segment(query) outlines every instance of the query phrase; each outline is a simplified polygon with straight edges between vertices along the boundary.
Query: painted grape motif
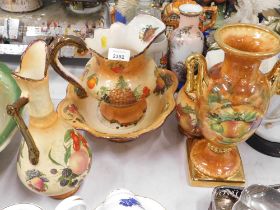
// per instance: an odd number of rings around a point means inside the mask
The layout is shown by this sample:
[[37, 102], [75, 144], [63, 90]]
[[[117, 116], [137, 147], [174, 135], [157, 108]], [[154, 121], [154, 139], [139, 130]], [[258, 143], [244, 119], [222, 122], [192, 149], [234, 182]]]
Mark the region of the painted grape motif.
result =
[[127, 198], [129, 199], [121, 199], [119, 204], [126, 207], [138, 206], [142, 208], [143, 208], [139, 201], [135, 200], [137, 199], [131, 198]]

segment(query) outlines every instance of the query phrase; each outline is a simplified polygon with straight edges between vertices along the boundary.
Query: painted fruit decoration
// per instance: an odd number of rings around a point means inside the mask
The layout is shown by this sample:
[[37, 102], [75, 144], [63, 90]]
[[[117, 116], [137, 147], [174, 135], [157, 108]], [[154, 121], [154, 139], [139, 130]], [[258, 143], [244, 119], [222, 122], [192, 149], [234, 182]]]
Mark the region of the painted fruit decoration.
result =
[[91, 158], [92, 154], [87, 142], [83, 136], [74, 129], [70, 129], [66, 131], [64, 138], [64, 146], [65, 150], [64, 157], [64, 163], [60, 163], [52, 157], [52, 151], [50, 150], [49, 154], [49, 158], [54, 164], [58, 166], [58, 168], [54, 168], [50, 170], [50, 174], [58, 176], [57, 180], [62, 188], [66, 186], [71, 187], [77, 187], [80, 181], [81, 183], [89, 170], [91, 162]]
[[31, 170], [26, 171], [26, 174], [28, 186], [29, 186], [34, 190], [38, 191], [39, 192], [45, 192], [48, 188], [48, 184], [49, 180], [47, 179], [43, 173], [38, 170], [33, 169]]
[[94, 89], [94, 88], [98, 83], [98, 79], [96, 75], [97, 74], [93, 74], [89, 76], [87, 81], [87, 85], [89, 89]]

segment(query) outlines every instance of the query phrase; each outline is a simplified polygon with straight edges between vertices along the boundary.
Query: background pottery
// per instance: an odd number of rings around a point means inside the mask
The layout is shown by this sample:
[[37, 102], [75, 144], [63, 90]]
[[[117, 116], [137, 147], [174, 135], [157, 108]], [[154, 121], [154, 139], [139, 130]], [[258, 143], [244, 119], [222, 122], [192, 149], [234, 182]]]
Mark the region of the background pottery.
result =
[[[179, 27], [174, 30], [171, 34], [169, 38], [170, 46], [170, 53], [169, 57], [170, 61], [170, 67], [172, 71], [176, 72], [177, 76], [178, 76], [179, 82], [183, 83], [186, 81], [185, 66], [184, 62], [186, 57], [193, 53], [202, 53], [204, 45], [204, 37], [202, 33], [199, 28], [200, 21], [200, 17], [203, 13], [203, 7], [197, 4], [193, 4], [182, 4], [179, 8], [180, 14], [180, 18]], [[214, 19], [212, 22], [216, 20]]]
[[8, 67], [2, 63], [0, 63], [0, 116], [0, 152], [5, 149], [5, 148], [9, 143], [16, 129], [16, 124], [14, 120], [9, 116], [8, 116], [6, 112], [6, 108], [7, 104], [11, 103], [16, 100], [20, 97], [20, 90], [16, 83], [14, 79], [12, 78], [10, 69], [8, 69]]
[[28, 12], [33, 11], [43, 6], [43, 1], [41, 0], [12, 0], [14, 1], [8, 0], [1, 0], [0, 3], [0, 8], [6, 11], [13, 12]]
[[[92, 152], [85, 139], [80, 133], [57, 116], [50, 98], [48, 74], [48, 50], [45, 41], [38, 40], [28, 46], [22, 57], [20, 67], [12, 74], [22, 91], [21, 98], [12, 105], [7, 106], [8, 113], [13, 116], [17, 122], [24, 139], [21, 143], [18, 154], [17, 167], [18, 175], [23, 184], [30, 190], [37, 193], [53, 197], [58, 199], [67, 197], [76, 192], [90, 169]], [[28, 129], [19, 113], [19, 109], [27, 103], [29, 118], [29, 124]], [[74, 106], [71, 110], [75, 110]]]

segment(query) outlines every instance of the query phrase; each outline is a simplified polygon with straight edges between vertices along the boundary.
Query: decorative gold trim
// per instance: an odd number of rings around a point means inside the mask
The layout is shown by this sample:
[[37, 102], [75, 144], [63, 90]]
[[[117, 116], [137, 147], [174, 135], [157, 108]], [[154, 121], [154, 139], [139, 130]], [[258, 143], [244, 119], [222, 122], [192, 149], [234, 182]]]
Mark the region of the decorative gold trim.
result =
[[[222, 27], [217, 30], [214, 35], [214, 38], [218, 45], [225, 51], [240, 56], [245, 56], [254, 58], [258, 58], [260, 59], [266, 57], [271, 57], [279, 53], [280, 51], [280, 39], [279, 35], [268, 28], [266, 27], [252, 24], [238, 23], [236, 24], [229, 24]], [[262, 31], [268, 33], [278, 39], [279, 43], [279, 44], [276, 49], [275, 49], [270, 52], [250, 52], [239, 50], [228, 45], [222, 40], [221, 35], [224, 31], [224, 30], [228, 30], [230, 28], [234, 31], [238, 30], [238, 28], [249, 28]]]
[[231, 148], [221, 148], [217, 147], [210, 143], [207, 144], [207, 145], [210, 150], [216, 153], [226, 153], [231, 151], [233, 149]]
[[189, 182], [191, 186], [198, 187], [207, 187], [228, 186], [244, 186], [245, 182], [245, 176], [242, 162], [240, 159], [241, 163], [240, 169], [234, 176], [224, 179], [220, 179], [209, 177], [199, 172], [194, 166], [191, 160], [190, 155], [193, 146], [195, 142], [196, 141], [200, 141], [196, 139], [188, 139], [187, 138], [186, 143], [187, 161], [189, 166], [188, 169], [189, 169], [188, 173], [189, 177]]

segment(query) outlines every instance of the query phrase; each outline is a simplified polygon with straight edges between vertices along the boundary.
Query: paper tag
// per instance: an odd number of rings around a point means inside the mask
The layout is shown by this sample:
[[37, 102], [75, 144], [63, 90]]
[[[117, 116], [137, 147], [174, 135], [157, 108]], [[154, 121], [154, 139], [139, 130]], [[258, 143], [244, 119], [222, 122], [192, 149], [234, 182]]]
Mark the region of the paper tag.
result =
[[31, 26], [27, 26], [26, 36], [38, 36], [43, 35], [42, 30], [41, 32], [41, 27]]
[[121, 49], [113, 48], [109, 48], [108, 57], [109, 60], [127, 61], [131, 60], [130, 59], [130, 50]]
[[4, 21], [4, 31], [3, 35], [5, 38], [17, 40], [19, 35], [19, 19], [7, 18]]
[[10, 44], [0, 44], [0, 56], [1, 54], [14, 55], [20, 55], [26, 50], [27, 46], [28, 45], [24, 45]]

